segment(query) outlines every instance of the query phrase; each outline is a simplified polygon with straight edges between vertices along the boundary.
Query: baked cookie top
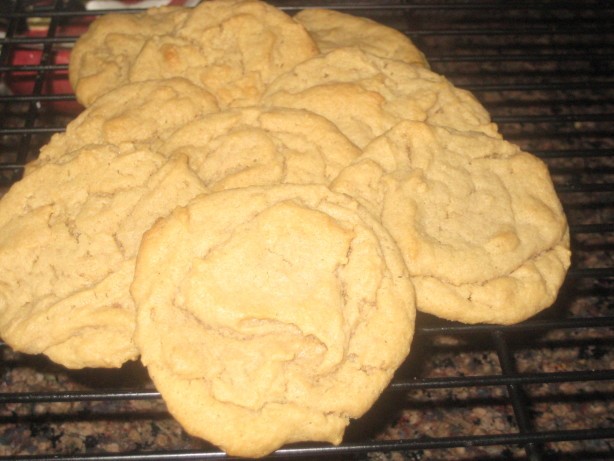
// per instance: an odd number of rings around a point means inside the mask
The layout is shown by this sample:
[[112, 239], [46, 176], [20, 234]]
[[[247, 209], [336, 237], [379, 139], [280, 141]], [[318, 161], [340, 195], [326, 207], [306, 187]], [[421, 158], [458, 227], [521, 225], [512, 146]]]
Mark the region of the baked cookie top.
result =
[[279, 76], [268, 88], [262, 99], [262, 105], [305, 109], [319, 114], [334, 122], [349, 139], [361, 148], [402, 120], [424, 121], [431, 124], [462, 130], [482, 132], [497, 137], [497, 127], [493, 124], [487, 111], [469, 92], [455, 87], [443, 77], [425, 68], [390, 59], [381, 58], [354, 47], [337, 49], [304, 62], [288, 72]]
[[152, 36], [170, 34], [183, 24], [190, 10], [182, 7], [163, 7], [150, 9], [143, 13], [129, 14], [112, 13], [101, 16], [92, 22], [88, 29], [76, 42], [71, 51], [69, 66], [69, 79], [78, 101], [86, 107], [90, 105], [98, 98], [113, 89], [130, 81], [130, 68], [147, 40]]
[[125, 84], [112, 90], [98, 99], [94, 103], [68, 124], [64, 133], [55, 134], [47, 145], [43, 146], [37, 160], [27, 167], [29, 171], [46, 162], [59, 162], [69, 157], [80, 148], [90, 144], [113, 144], [123, 152], [131, 151], [143, 146], [155, 151], [161, 143], [176, 130], [190, 121], [202, 115], [218, 111], [216, 100], [209, 92], [183, 78], [167, 79]]
[[138, 308], [136, 340], [150, 374], [171, 412], [187, 431], [219, 446], [231, 455], [255, 457], [264, 455], [289, 442], [313, 440], [339, 443], [349, 419], [361, 416], [378, 397], [408, 353], [414, 327], [414, 293], [398, 248], [380, 223], [348, 196], [332, 193], [324, 186], [283, 185], [234, 189], [200, 196], [155, 224], [143, 237], [131, 291]]
[[467, 322], [513, 323], [524, 319], [553, 303], [569, 265], [568, 225], [545, 164], [536, 157], [503, 140], [475, 132], [462, 132], [418, 122], [404, 121], [368, 145], [360, 158], [344, 170], [331, 186], [333, 190], [353, 196], [380, 218], [398, 244], [406, 260], [417, 294], [417, 309], [449, 319]]
[[239, 109], [231, 109], [203, 116], [179, 129], [158, 150], [165, 155], [182, 154], [189, 158], [191, 167], [212, 191], [237, 187], [285, 183], [304, 184], [329, 184], [342, 169], [358, 157], [361, 152], [327, 119], [307, 111], [281, 108], [267, 109], [254, 107]]
[[189, 169], [185, 158], [169, 159], [147, 150], [138, 150], [122, 154], [115, 146], [98, 144], [85, 146], [64, 163], [47, 163], [34, 170], [11, 188], [0, 202], [0, 336], [15, 350], [33, 354], [42, 352], [56, 362], [70, 368], [93, 367], [118, 367], [139, 355], [133, 341], [136, 311], [128, 289], [133, 277], [136, 254], [142, 233], [159, 217], [196, 195], [206, 190], [201, 181]]
[[[113, 17], [91, 28], [77, 43], [80, 51], [71, 63], [71, 80], [79, 100], [87, 105], [110, 88], [129, 81], [140, 81], [181, 76], [206, 89], [216, 96], [221, 107], [250, 105], [257, 101], [267, 84], [280, 74], [318, 53], [317, 46], [304, 28], [281, 10], [258, 0], [212, 0], [203, 2], [193, 9], [152, 10], [141, 15], [145, 24], [134, 29], [126, 28], [119, 35]], [[149, 27], [152, 18], [165, 23], [161, 28]]]
[[301, 11], [294, 16], [295, 20], [303, 25], [313, 38], [323, 54], [338, 48], [347, 47], [357, 47], [371, 54], [385, 58], [396, 59], [411, 64], [428, 68], [428, 63], [424, 55], [405, 34], [395, 29], [367, 18], [352, 15], [333, 10], [316, 8], [309, 8]]

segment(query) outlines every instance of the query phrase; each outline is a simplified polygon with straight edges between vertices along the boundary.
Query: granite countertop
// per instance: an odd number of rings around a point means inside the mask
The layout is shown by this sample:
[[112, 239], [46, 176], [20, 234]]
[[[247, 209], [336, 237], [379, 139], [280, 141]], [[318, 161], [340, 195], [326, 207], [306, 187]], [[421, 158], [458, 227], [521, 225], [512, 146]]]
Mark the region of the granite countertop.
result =
[[[412, 352], [391, 386], [367, 415], [351, 425], [344, 444], [383, 443], [351, 456], [359, 459], [388, 460], [450, 460], [523, 459], [614, 459], [614, 399], [612, 383], [614, 364], [613, 277], [614, 259], [614, 193], [613, 189], [614, 141], [611, 132], [614, 105], [612, 61], [599, 55], [611, 55], [612, 31], [604, 29], [613, 15], [590, 1], [584, 10], [577, 6], [488, 8], [481, 3], [461, 8], [423, 2], [422, 7], [384, 8], [381, 3], [361, 2], [362, 8], [350, 12], [367, 15], [407, 32], [430, 59], [432, 69], [449, 77], [456, 85], [470, 89], [492, 114], [506, 138], [541, 156], [548, 164], [566, 210], [572, 230], [573, 267], [556, 304], [523, 327], [468, 329], [419, 314]], [[2, 345], [0, 371], [0, 459], [45, 455], [121, 454], [166, 451], [214, 452], [214, 448], [185, 434], [166, 411], [144, 369], [137, 361], [116, 370], [68, 370], [41, 357], [19, 354]], [[21, 134], [4, 131], [2, 137], [1, 162], [16, 162], [10, 151], [29, 141], [29, 155], [33, 157], [50, 133], [36, 133], [25, 141]], [[1, 100], [3, 117], [0, 129], [21, 127], [31, 106], [26, 102]], [[73, 115], [62, 115], [42, 106], [36, 113], [35, 127], [62, 127]], [[515, 444], [505, 436], [524, 432], [556, 435], [529, 449]], [[126, 398], [87, 398], [90, 392], [139, 392]], [[426, 443], [401, 450], [385, 442], [418, 440]], [[58, 393], [60, 401], [45, 401], [38, 393]], [[536, 378], [519, 384], [508, 379], [520, 376]], [[74, 399], [63, 397], [72, 392], [85, 392]], [[512, 394], [520, 399], [520, 418]], [[438, 448], [432, 446], [437, 440], [450, 442]], [[609, 430], [606, 437], [589, 431]], [[344, 458], [343, 453], [330, 453], [331, 457]], [[603, 30], [598, 29], [603, 15]]]

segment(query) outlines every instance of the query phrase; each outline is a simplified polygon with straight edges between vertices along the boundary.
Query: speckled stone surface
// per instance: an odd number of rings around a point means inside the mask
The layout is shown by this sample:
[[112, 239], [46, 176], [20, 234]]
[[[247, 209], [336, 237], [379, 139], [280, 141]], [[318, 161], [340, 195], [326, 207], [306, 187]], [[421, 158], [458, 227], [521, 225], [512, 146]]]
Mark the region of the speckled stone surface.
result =
[[[343, 446], [365, 445], [365, 450], [327, 453], [332, 459], [409, 460], [577, 460], [614, 459], [614, 385], [611, 379], [547, 379], [563, 372], [596, 374], [614, 370], [614, 231], [614, 137], [610, 136], [614, 107], [614, 64], [600, 55], [612, 53], [613, 31], [598, 28], [612, 23], [612, 11], [600, 10], [599, 2], [568, 3], [562, 6], [490, 6], [486, 1], [460, 7], [458, 3], [432, 2], [401, 6], [407, 2], [360, 2], [362, 8], [348, 11], [388, 23], [408, 33], [428, 56], [434, 70], [447, 76], [457, 85], [471, 89], [490, 111], [507, 138], [546, 159], [572, 226], [573, 267], [556, 305], [528, 323], [602, 319], [587, 326], [569, 324], [569, 328], [481, 329], [466, 331], [424, 315], [418, 316], [418, 330], [411, 354], [391, 386], [368, 414], [350, 426]], [[137, 361], [117, 370], [67, 370], [41, 357], [18, 354], [3, 346], [0, 355], [0, 458], [48, 456], [133, 454], [158, 452], [219, 453], [207, 443], [188, 436], [168, 414], [162, 401], [155, 397], [21, 403], [17, 400], [51, 392], [63, 397], [72, 392], [154, 391], [146, 372]], [[27, 139], [6, 129], [61, 128], [74, 114], [59, 115], [43, 101], [38, 108], [27, 102], [0, 100], [0, 163], [14, 164], [34, 155], [50, 133], [35, 133]], [[560, 434], [533, 448], [487, 440], [483, 437], [513, 435], [523, 431]], [[507, 377], [544, 375], [534, 382], [510, 386]], [[510, 396], [517, 391], [526, 421], [521, 422]], [[560, 431], [585, 431], [584, 436], [561, 440]], [[589, 436], [593, 430], [610, 430], [610, 438]], [[0, 177], [5, 182], [13, 170], [2, 169]], [[401, 450], [388, 442], [410, 442]], [[604, 273], [585, 272], [604, 268]], [[295, 1], [283, 4], [304, 6]]]

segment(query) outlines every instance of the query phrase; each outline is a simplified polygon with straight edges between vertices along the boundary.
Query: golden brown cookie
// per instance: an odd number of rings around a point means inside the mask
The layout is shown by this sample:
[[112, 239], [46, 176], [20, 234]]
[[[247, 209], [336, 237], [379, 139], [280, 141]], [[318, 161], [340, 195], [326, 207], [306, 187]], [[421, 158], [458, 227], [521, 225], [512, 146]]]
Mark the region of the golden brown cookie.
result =
[[[277, 76], [318, 53], [317, 47], [303, 26], [275, 7], [256, 0], [209, 0], [192, 9], [155, 10], [141, 15], [145, 25], [124, 29], [124, 35], [116, 33], [118, 21], [122, 23], [129, 20], [115, 18], [105, 19], [102, 25], [96, 25], [77, 42], [79, 53], [71, 64], [71, 80], [79, 100], [87, 105], [112, 87], [131, 81], [140, 81], [181, 76], [208, 90], [217, 97], [221, 107], [232, 105], [246, 106], [255, 103], [267, 85]], [[156, 28], [151, 17], [164, 21], [164, 27]]]
[[396, 59], [411, 64], [428, 68], [428, 63], [424, 55], [405, 34], [395, 29], [367, 18], [352, 15], [333, 10], [316, 8], [312, 8], [299, 11], [293, 18], [303, 25], [314, 39], [322, 53], [326, 53], [335, 49], [345, 47], [357, 47], [371, 54], [385, 58]]
[[381, 58], [367, 53], [357, 48], [340, 48], [302, 63], [279, 77], [272, 83], [263, 97], [262, 104], [268, 107], [286, 107], [310, 110], [323, 116], [334, 122], [349, 139], [361, 148], [402, 120], [424, 121], [435, 125], [470, 131], [482, 132], [497, 137], [497, 129], [486, 110], [469, 92], [455, 87], [443, 77], [427, 69], [390, 59]]
[[280, 186], [231, 189], [199, 197], [155, 224], [143, 237], [131, 292], [138, 307], [137, 342], [145, 365], [171, 412], [188, 432], [216, 444], [231, 455], [260, 457], [289, 442], [313, 440], [339, 443], [350, 418], [360, 417], [375, 401], [407, 355], [414, 328], [413, 290], [402, 259], [391, 237], [373, 217], [349, 197], [331, 192], [325, 186]]
[[369, 144], [360, 158], [342, 172], [332, 185], [333, 190], [353, 196], [379, 218], [397, 242], [405, 258], [416, 290], [417, 309], [448, 319], [471, 323], [483, 322], [507, 324], [520, 321], [551, 305], [556, 297], [570, 263], [568, 226], [545, 163], [506, 141], [474, 132], [461, 132], [406, 120]]
[[13, 186], [0, 202], [0, 337], [15, 350], [33, 354], [42, 352], [53, 360], [70, 368], [93, 367], [117, 367], [139, 355], [133, 340], [136, 311], [128, 290], [133, 277], [136, 255], [142, 234], [159, 217], [206, 190], [200, 180], [189, 169], [185, 158], [168, 159], [145, 149], [122, 154], [115, 146], [98, 144], [85, 146], [62, 164], [48, 163], [39, 167]]
[[117, 87], [129, 82], [129, 75], [132, 64], [140, 52], [145, 42], [152, 36], [170, 34], [185, 21], [190, 9], [178, 7], [153, 8], [143, 13], [129, 14], [109, 14], [98, 17], [90, 26], [87, 32], [77, 40], [71, 52], [69, 66], [69, 79], [78, 101], [86, 107], [90, 105], [99, 97]]
[[358, 157], [361, 152], [329, 120], [307, 111], [288, 109], [263, 109], [254, 107], [241, 109], [231, 109], [201, 117], [178, 130], [158, 150], [166, 155], [181, 154], [189, 158], [191, 167], [211, 190], [217, 190], [255, 185], [264, 185], [284, 183], [305, 184], [329, 184], [342, 169]]
[[131, 151], [143, 146], [155, 151], [168, 136], [185, 124], [202, 115], [218, 111], [216, 99], [205, 90], [182, 78], [165, 79], [126, 84], [116, 88], [102, 96], [67, 125], [65, 132], [54, 135], [48, 144], [41, 149], [38, 160], [28, 166], [28, 172], [44, 163], [51, 162], [59, 162], [70, 157], [75, 151], [89, 144], [113, 144], [123, 152]]

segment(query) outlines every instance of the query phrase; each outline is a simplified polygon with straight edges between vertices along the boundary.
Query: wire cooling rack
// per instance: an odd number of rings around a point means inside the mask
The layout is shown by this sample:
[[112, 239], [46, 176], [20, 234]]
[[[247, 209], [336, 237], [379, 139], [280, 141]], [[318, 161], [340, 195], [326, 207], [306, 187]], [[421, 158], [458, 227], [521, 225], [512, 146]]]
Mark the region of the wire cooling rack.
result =
[[[570, 222], [574, 262], [555, 306], [523, 324], [505, 327], [459, 325], [419, 314], [412, 353], [372, 411], [351, 425], [342, 445], [302, 444], [283, 447], [271, 457], [394, 460], [451, 459], [457, 460], [514, 459], [547, 460], [614, 459], [614, 154], [614, 9], [609, 2], [382, 1], [318, 2], [307, 0], [275, 3], [291, 14], [302, 8], [322, 5], [380, 21], [406, 33], [426, 55], [432, 67], [460, 87], [471, 90], [488, 109], [505, 137], [547, 161]], [[224, 457], [219, 450], [186, 435], [170, 416], [143, 368], [134, 362], [118, 370], [65, 370], [42, 357], [20, 354], [3, 345], [0, 349], [0, 460], [188, 460]], [[107, 11], [86, 9], [86, 1], [4, 0], [1, 4], [0, 75], [0, 186], [5, 189], [20, 178], [25, 163], [36, 156], [40, 147], [80, 111], [66, 78], [70, 46], [94, 17]]]

